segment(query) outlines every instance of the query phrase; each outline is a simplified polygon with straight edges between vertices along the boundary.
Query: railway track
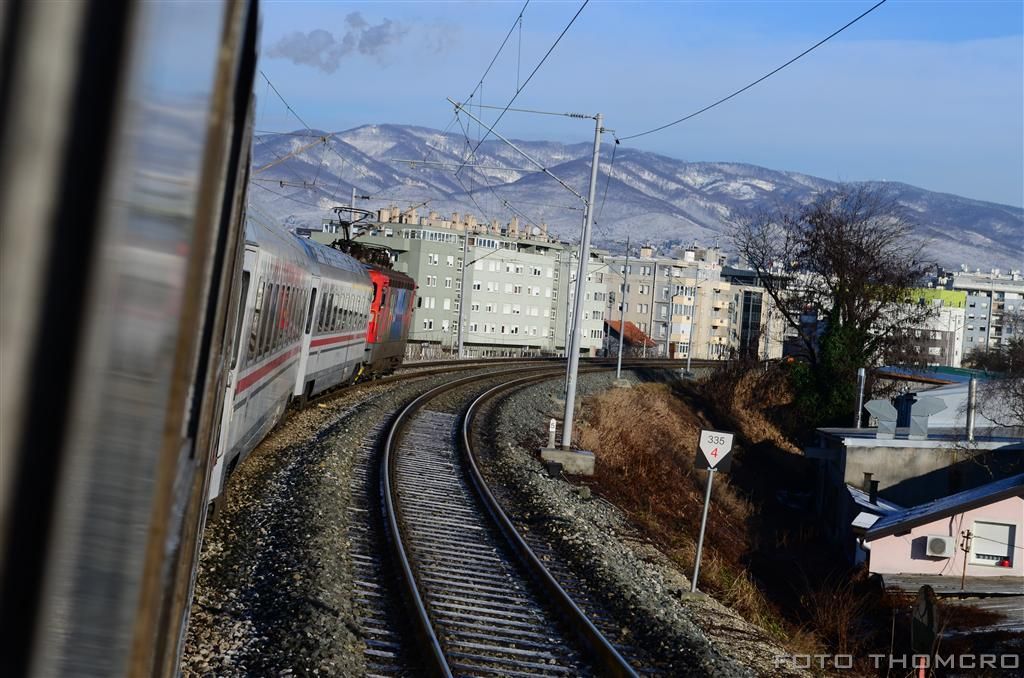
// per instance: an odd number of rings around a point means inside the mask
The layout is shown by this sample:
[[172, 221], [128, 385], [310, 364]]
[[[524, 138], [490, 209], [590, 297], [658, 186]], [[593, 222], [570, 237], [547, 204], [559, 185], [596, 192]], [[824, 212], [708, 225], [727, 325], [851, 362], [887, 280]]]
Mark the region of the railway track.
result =
[[[619, 649], [612, 644], [545, 565], [551, 554], [537, 555], [512, 524], [489, 489], [474, 459], [470, 429], [479, 405], [503, 390], [562, 376], [562, 366], [537, 367], [533, 375], [504, 382], [480, 392], [479, 384], [496, 375], [467, 377], [436, 387], [414, 399], [397, 415], [388, 432], [379, 469], [386, 532], [421, 657], [429, 666], [422, 667], [440, 675], [574, 676], [579, 675], [637, 676], [637, 672]], [[444, 395], [477, 385], [476, 397], [466, 412], [452, 415]], [[590, 365], [585, 372], [609, 367]]]

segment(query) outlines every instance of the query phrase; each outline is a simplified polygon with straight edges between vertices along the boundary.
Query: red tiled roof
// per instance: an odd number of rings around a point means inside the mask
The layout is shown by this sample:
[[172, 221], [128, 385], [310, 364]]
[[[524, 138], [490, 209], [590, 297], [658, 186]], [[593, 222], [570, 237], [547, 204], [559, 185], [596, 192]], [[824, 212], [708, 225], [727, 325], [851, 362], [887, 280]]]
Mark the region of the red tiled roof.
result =
[[[625, 334], [624, 341], [630, 345], [639, 346], [654, 347], [656, 342], [639, 329], [634, 323], [626, 321], [625, 326]], [[616, 337], [619, 335], [619, 329], [620, 325], [619, 321], [607, 320], [604, 322]]]

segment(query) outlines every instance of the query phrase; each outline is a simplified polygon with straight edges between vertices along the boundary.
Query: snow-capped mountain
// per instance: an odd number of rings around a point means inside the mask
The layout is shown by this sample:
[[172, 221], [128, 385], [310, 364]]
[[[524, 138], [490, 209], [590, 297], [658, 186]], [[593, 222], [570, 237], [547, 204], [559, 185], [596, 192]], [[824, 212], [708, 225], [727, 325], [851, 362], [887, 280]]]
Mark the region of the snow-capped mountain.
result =
[[[258, 137], [255, 143], [250, 202], [285, 226], [318, 226], [333, 206], [349, 204], [352, 189], [373, 199], [358, 201], [357, 207], [374, 209], [396, 204], [404, 209], [423, 203], [418, 214], [465, 212], [504, 223], [517, 214], [522, 222], [548, 222], [553, 232], [568, 240], [578, 237], [584, 201], [498, 139], [482, 142], [468, 166], [456, 171], [477, 144], [475, 130], [444, 133], [434, 129], [390, 124], [363, 126], [330, 136], [330, 144], [314, 143], [320, 131]], [[684, 161], [623, 146], [602, 146], [594, 238], [596, 245], [618, 249], [628, 233], [634, 242], [649, 241], [665, 251], [667, 247], [695, 242], [707, 245], [717, 242], [729, 251], [730, 218], [755, 208], [806, 201], [816, 192], [836, 186], [835, 182], [811, 176], [738, 163]], [[933, 259], [947, 266], [1024, 268], [1024, 209], [933, 192], [897, 182], [883, 183], [918, 224]], [[567, 144], [543, 141], [515, 141], [517, 146], [579, 194], [585, 196], [590, 173], [591, 143]]]

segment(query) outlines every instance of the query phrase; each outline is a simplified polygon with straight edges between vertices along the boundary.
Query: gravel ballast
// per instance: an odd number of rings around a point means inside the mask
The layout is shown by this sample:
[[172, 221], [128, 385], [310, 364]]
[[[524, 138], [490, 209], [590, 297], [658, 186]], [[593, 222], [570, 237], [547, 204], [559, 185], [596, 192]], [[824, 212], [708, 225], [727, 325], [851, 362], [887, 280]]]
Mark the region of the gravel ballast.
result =
[[[551, 478], [539, 460], [538, 448], [546, 443], [547, 424], [552, 417], [561, 420], [561, 380], [554, 380], [522, 389], [501, 399], [484, 420], [484, 449], [490, 449], [484, 465], [492, 487], [501, 488], [500, 495], [513, 520], [536, 536], [538, 532], [601, 599], [622, 627], [619, 638], [608, 638], [614, 642], [635, 642], [654, 654], [671, 675], [719, 676], [742, 675], [784, 676], [808, 675], [785, 664], [777, 668], [775, 658], [787, 654], [767, 633], [709, 596], [689, 594], [690, 579], [653, 544], [643, 538], [619, 509], [597, 497], [590, 498], [590, 488]], [[613, 386], [614, 374], [599, 373], [580, 376], [579, 397], [594, 395]], [[636, 383], [635, 375], [624, 372], [623, 376]]]
[[[238, 468], [230, 480], [224, 508], [205, 532], [181, 667], [184, 676], [223, 676], [309, 674], [352, 676], [365, 674], [364, 642], [360, 635], [354, 592], [348, 528], [354, 513], [350, 510], [353, 466], [359, 446], [380, 422], [389, 419], [400, 406], [421, 392], [452, 379], [452, 375], [438, 375], [382, 385], [368, 384], [343, 392], [328, 402], [290, 415]], [[458, 372], [459, 378], [473, 372]]]

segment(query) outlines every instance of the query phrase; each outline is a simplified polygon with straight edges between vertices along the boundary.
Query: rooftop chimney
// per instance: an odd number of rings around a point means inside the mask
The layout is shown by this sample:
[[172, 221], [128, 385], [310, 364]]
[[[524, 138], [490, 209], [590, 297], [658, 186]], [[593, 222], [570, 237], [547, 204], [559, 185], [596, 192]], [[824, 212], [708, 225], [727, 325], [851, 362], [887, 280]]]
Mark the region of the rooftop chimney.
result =
[[869, 498], [869, 502], [873, 505], [877, 505], [879, 480], [870, 480]]
[[873, 473], [869, 472], [863, 472], [864, 479], [862, 488], [866, 492], [870, 490], [872, 479]]

